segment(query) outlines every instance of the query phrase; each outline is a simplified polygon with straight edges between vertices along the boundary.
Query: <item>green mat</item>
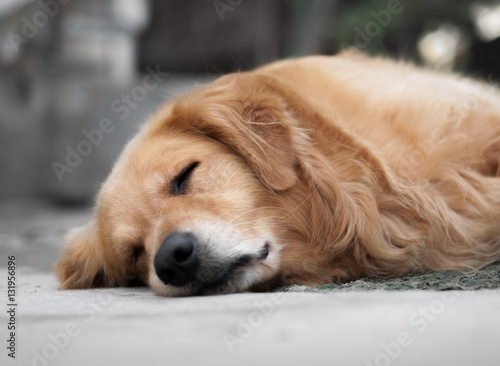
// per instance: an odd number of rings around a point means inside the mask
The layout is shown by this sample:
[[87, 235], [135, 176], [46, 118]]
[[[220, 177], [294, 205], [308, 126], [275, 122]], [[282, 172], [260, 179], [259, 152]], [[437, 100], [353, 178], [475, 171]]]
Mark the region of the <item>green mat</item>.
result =
[[423, 275], [413, 276], [408, 276], [392, 279], [377, 279], [365, 278], [343, 284], [331, 283], [315, 287], [294, 285], [293, 286], [276, 288], [276, 291], [283, 292], [323, 292], [346, 291], [369, 290], [435, 290], [439, 291], [456, 290], [466, 290], [495, 289], [500, 288], [500, 261], [486, 267], [480, 270], [463, 273], [450, 271], [432, 272]]

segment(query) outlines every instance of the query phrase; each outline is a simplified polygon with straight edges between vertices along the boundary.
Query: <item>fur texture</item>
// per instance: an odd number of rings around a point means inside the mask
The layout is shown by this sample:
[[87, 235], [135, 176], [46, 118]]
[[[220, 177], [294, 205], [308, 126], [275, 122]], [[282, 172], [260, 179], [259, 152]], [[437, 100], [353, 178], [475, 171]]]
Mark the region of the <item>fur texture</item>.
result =
[[[488, 84], [420, 69], [406, 63], [346, 53], [336, 57], [312, 57], [278, 62], [253, 71], [224, 76], [200, 89], [169, 102], [157, 112], [128, 145], [99, 193], [95, 214], [88, 225], [70, 233], [66, 247], [55, 268], [63, 288], [84, 288], [145, 283], [160, 295], [175, 296], [268, 289], [274, 286], [295, 284], [316, 285], [332, 281], [348, 281], [364, 276], [395, 276], [437, 270], [464, 270], [478, 268], [500, 258], [500, 98], [497, 90]], [[200, 242], [200, 266], [192, 281], [181, 287], [163, 282], [155, 272], [154, 257], [166, 237], [175, 232], [193, 232]], [[198, 162], [182, 194], [172, 194], [171, 186], [180, 172], [194, 162]], [[267, 243], [270, 252], [266, 258], [258, 257]], [[254, 259], [235, 266], [241, 256]]]

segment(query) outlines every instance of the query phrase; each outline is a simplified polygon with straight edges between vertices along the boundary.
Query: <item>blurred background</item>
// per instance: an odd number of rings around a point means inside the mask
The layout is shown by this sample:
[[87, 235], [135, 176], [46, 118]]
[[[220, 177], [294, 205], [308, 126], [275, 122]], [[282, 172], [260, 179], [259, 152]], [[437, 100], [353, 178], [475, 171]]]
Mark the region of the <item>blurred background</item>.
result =
[[125, 143], [154, 110], [167, 99], [225, 73], [250, 69], [277, 59], [315, 54], [331, 54], [352, 47], [371, 54], [384, 54], [406, 59], [438, 69], [458, 71], [475, 77], [493, 81], [500, 77], [500, 1], [426, 0], [376, 0], [370, 1], [338, 0], [0, 0], [0, 201], [43, 199], [64, 206], [88, 205]]

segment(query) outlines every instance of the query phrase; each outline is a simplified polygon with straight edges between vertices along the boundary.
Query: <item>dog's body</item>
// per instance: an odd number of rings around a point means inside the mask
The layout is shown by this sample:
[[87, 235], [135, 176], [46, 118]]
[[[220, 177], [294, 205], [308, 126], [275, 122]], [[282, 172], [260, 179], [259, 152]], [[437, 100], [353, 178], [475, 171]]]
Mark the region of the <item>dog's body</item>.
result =
[[392, 276], [436, 270], [477, 268], [500, 258], [500, 96], [494, 87], [460, 78], [417, 69], [409, 64], [348, 54], [335, 57], [312, 57], [278, 62], [251, 72], [227, 75], [202, 88], [166, 104], [128, 145], [100, 192], [94, 217], [86, 227], [74, 231], [56, 269], [64, 288], [125, 285], [132, 280], [149, 285], [159, 294], [172, 296], [268, 289], [277, 285], [300, 284], [315, 285], [333, 281], [346, 281], [365, 276]]

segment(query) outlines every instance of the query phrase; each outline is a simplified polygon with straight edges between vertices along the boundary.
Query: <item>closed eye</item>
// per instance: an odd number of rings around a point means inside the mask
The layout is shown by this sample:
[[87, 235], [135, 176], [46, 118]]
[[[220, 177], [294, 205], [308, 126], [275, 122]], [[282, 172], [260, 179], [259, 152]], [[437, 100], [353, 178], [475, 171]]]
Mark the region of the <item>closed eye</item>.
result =
[[196, 167], [199, 165], [199, 162], [194, 162], [186, 167], [176, 176], [172, 182], [170, 190], [170, 195], [182, 195], [186, 194], [186, 190], [191, 176]]
[[145, 254], [145, 250], [144, 245], [138, 245], [133, 248], [131, 260], [132, 261], [132, 265], [135, 265], [141, 257]]

